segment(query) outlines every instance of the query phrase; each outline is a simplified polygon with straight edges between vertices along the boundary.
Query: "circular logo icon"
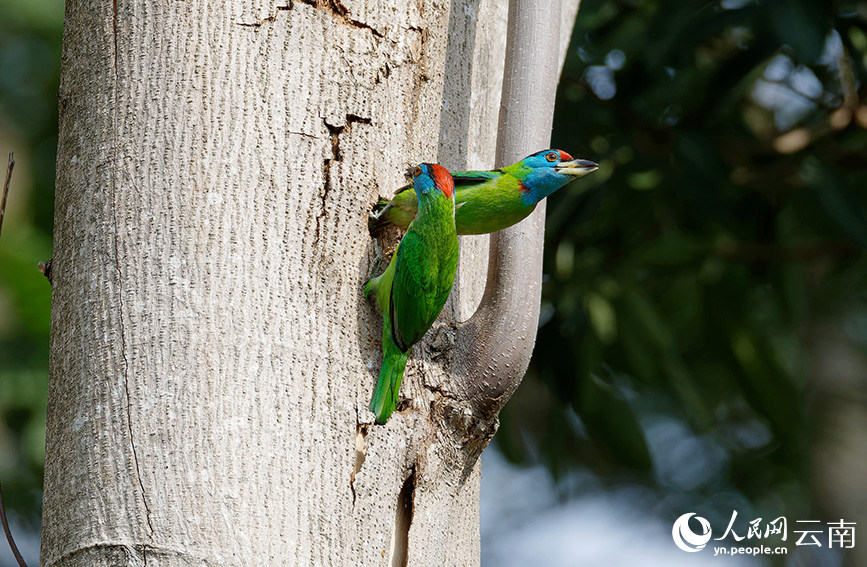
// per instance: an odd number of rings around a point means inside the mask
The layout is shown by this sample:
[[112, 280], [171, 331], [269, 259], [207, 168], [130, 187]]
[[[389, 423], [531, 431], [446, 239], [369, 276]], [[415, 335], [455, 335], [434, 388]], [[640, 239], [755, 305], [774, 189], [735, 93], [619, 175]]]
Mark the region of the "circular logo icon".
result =
[[[672, 536], [675, 543], [681, 550], [689, 552], [696, 552], [703, 549], [712, 536], [709, 522], [705, 518], [695, 515], [695, 513], [688, 513], [681, 516], [674, 522], [672, 530]], [[689, 525], [689, 521], [694, 515], [701, 528], [700, 533], [693, 532]]]

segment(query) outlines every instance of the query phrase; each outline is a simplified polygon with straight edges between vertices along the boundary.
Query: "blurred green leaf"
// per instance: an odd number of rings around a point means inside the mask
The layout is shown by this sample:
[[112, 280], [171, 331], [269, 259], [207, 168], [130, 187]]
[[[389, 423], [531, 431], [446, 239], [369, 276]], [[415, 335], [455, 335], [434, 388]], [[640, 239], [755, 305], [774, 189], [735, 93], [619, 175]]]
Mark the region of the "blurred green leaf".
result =
[[669, 231], [650, 242], [639, 252], [639, 256], [636, 261], [645, 266], [683, 266], [703, 258], [707, 251], [707, 246], [695, 240], [688, 235], [675, 231]]
[[768, 15], [782, 43], [791, 46], [799, 60], [806, 63], [812, 63], [816, 61], [822, 52], [824, 46], [825, 38], [830, 30], [829, 18], [826, 11], [820, 3], [809, 0], [767, 0], [769, 11]]
[[607, 450], [613, 453], [618, 462], [631, 468], [649, 470], [651, 466], [650, 455], [643, 432], [630, 406], [617, 389], [611, 384], [593, 374], [582, 380], [579, 393], [573, 405], [593, 438], [599, 440]]
[[38, 533], [44, 456], [45, 402], [47, 383], [51, 288], [44, 276], [37, 271], [36, 263], [51, 258], [51, 242], [57, 134], [57, 101], [64, 6], [63, 0], [8, 0], [0, 3], [0, 161], [4, 175], [8, 152], [14, 151], [16, 161], [0, 243], [0, 464], [0, 473], [8, 511]]
[[[686, 491], [694, 504], [715, 501], [724, 517], [747, 499], [756, 506], [776, 497], [774, 512], [808, 510], [809, 434], [817, 426], [805, 398], [818, 363], [810, 357], [818, 328], [867, 312], [867, 192], [867, 169], [863, 168], [867, 136], [860, 113], [842, 125], [844, 99], [860, 106], [867, 77], [867, 39], [858, 3], [707, 1], [583, 0], [559, 89], [552, 144], [602, 164], [600, 170], [574, 184], [588, 186], [584, 191], [563, 190], [550, 197], [544, 270], [552, 276], [542, 289], [549, 320], [540, 330], [528, 380], [550, 394], [510, 405], [512, 421], [523, 419], [523, 442], [528, 455], [537, 449], [546, 462], [585, 467], [611, 479], [613, 462], [625, 467], [640, 433], [648, 442], [656, 466], [672, 456], [652, 440], [654, 422], [692, 429], [694, 445], [705, 447], [721, 464], [705, 479], [683, 477], [670, 486], [648, 476], [668, 498]], [[806, 141], [798, 152], [782, 153], [774, 141], [792, 132]], [[850, 340], [859, 340], [858, 324], [849, 323]], [[581, 421], [577, 427], [569, 417], [570, 401]]]
[[863, 246], [867, 246], [867, 213], [864, 201], [858, 197], [855, 193], [837, 173], [815, 157], [811, 156], [804, 159], [801, 170], [802, 175], [817, 196], [824, 210], [846, 234]]

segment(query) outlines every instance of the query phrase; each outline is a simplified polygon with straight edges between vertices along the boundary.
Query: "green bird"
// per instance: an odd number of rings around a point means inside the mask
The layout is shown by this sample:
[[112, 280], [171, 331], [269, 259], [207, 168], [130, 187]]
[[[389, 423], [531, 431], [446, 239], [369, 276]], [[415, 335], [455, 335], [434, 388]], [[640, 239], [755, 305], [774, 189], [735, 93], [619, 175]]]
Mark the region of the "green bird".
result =
[[379, 276], [372, 279], [363, 287], [367, 298], [373, 294], [383, 315], [383, 361], [377, 384], [369, 408], [376, 416], [377, 423], [384, 424], [395, 409], [402, 378], [411, 347], [419, 341], [437, 318], [452, 288], [458, 260], [458, 241], [455, 225], [454, 186], [451, 175], [440, 165], [423, 163], [415, 168], [413, 188], [420, 206], [385, 271]]
[[[598, 167], [595, 162], [579, 159], [574, 159], [565, 151], [550, 149], [535, 153], [514, 164], [493, 171], [465, 171], [453, 173], [455, 189], [455, 220], [458, 234], [481, 234], [495, 232], [513, 225], [527, 217], [540, 201], [570, 181], [595, 171]], [[371, 216], [370, 231], [375, 235], [388, 225], [406, 228], [415, 216], [417, 208], [417, 199], [415, 194], [408, 186], [400, 189], [391, 202], [381, 201], [377, 204], [378, 210]]]

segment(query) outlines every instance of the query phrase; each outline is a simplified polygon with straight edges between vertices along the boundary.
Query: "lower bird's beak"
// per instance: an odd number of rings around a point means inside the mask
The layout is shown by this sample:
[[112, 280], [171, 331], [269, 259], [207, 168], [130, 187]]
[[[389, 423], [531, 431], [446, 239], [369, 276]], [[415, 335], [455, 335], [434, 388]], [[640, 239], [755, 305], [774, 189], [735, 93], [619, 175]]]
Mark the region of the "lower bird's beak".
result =
[[589, 160], [575, 159], [575, 160], [558, 163], [554, 168], [557, 173], [579, 177], [584, 176], [598, 169], [598, 164]]

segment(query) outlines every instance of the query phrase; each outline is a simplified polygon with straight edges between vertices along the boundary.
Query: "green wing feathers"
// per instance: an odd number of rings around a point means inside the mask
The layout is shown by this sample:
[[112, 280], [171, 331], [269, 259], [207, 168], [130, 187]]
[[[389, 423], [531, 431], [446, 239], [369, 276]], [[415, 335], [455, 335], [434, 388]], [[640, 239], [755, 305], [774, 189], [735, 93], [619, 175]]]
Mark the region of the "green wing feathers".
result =
[[395, 409], [404, 371], [411, 347], [423, 337], [440, 313], [453, 284], [458, 258], [458, 241], [454, 223], [452, 200], [440, 193], [424, 206], [420, 215], [412, 222], [383, 274], [370, 280], [364, 287], [366, 297], [374, 296], [383, 316], [383, 363], [369, 408], [376, 414], [378, 423], [385, 423]]
[[[452, 174], [455, 186], [455, 218], [457, 234], [480, 234], [494, 232], [515, 224], [530, 214], [536, 206], [525, 204], [522, 199], [522, 191], [519, 180], [510, 175], [505, 175], [499, 171], [466, 171]], [[413, 190], [409, 188], [401, 191], [390, 201], [378, 208], [369, 221], [369, 229], [374, 236], [378, 235], [387, 227], [392, 225], [407, 229], [417, 213], [417, 198]]]
[[[380, 200], [375, 207], [375, 211], [369, 220], [368, 226], [371, 234], [375, 236], [382, 232], [385, 228], [391, 225], [406, 229], [417, 214], [417, 198], [412, 185], [399, 188], [392, 200]], [[498, 178], [503, 175], [498, 171], [464, 171], [451, 174], [456, 188], [456, 208], [462, 203], [461, 188], [475, 186]], [[458, 234], [464, 234], [460, 222], [458, 222]]]
[[463, 186], [481, 183], [502, 176], [502, 172], [495, 170], [493, 171], [464, 171], [452, 173], [454, 183], [456, 190]]
[[[431, 325], [441, 309], [442, 305], [438, 305], [437, 280], [440, 262], [436, 261], [440, 254], [434, 238], [425, 238], [422, 233], [428, 233], [427, 227], [415, 223], [412, 231], [407, 232], [395, 256], [395, 274], [391, 292], [392, 317], [395, 335], [401, 339], [404, 344], [411, 345], [418, 342]], [[424, 234], [430, 237], [435, 235]]]
[[402, 378], [412, 345], [419, 341], [433, 323], [444, 305], [452, 286], [458, 258], [457, 238], [452, 232], [452, 238], [442, 238], [444, 246], [430, 245], [425, 246], [423, 238], [415, 231], [411, 231], [404, 237], [386, 270], [381, 276], [371, 279], [365, 286], [365, 297], [374, 296], [383, 315], [383, 363], [369, 408], [377, 417], [377, 423], [384, 424], [396, 408]]

